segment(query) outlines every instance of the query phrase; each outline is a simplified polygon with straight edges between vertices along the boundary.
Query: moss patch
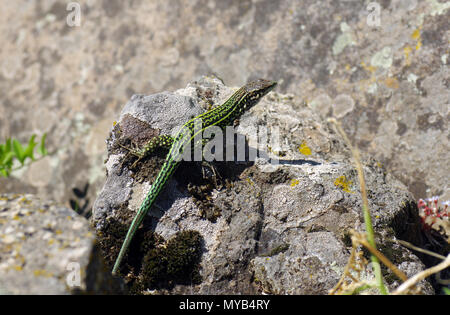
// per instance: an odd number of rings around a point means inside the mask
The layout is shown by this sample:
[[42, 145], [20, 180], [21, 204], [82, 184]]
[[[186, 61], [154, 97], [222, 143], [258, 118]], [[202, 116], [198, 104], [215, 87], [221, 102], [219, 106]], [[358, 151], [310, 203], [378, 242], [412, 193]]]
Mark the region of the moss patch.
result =
[[[118, 274], [124, 278], [131, 293], [138, 294], [142, 293], [145, 289], [168, 289], [177, 284], [182, 284], [189, 285], [201, 283], [201, 277], [199, 271], [199, 265], [203, 249], [203, 239], [199, 232], [190, 230], [177, 233], [174, 237], [167, 241], [157, 233], [141, 227], [136, 233], [124, 258]], [[105, 229], [108, 233], [99, 233], [98, 237], [103, 256], [107, 265], [111, 270], [128, 229], [128, 225], [115, 221], [110, 221]]]
[[185, 285], [197, 284], [201, 282], [201, 277], [199, 271], [199, 264], [201, 259], [203, 239], [198, 231], [184, 231], [178, 233], [163, 246], [157, 247], [150, 250], [144, 257], [142, 265], [142, 278], [141, 283], [142, 287], [151, 288], [170, 288], [177, 284], [187, 284]]
[[234, 184], [240, 180], [239, 176], [247, 168], [249, 164], [236, 164], [232, 162], [217, 162], [217, 161], [208, 166], [196, 162], [182, 163], [175, 176], [176, 180], [184, 187], [187, 187], [187, 191], [193, 198], [200, 212], [200, 216], [212, 222], [216, 222], [217, 218], [222, 215], [222, 210], [217, 206], [212, 198], [213, 191], [218, 190], [222, 191], [224, 189], [229, 191], [233, 188]]
[[282, 244], [272, 249], [268, 254], [262, 255], [260, 256], [265, 257], [271, 257], [276, 255], [280, 253], [282, 253], [288, 250], [290, 246], [289, 244], [285, 243]]

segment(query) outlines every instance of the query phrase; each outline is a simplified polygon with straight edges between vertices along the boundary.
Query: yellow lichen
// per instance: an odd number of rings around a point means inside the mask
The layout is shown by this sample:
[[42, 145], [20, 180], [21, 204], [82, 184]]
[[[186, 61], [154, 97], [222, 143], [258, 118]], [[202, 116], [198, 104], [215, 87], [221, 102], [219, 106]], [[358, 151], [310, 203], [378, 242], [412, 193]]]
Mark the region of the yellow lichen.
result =
[[403, 50], [405, 55], [406, 65], [409, 65], [411, 62], [410, 57], [411, 51], [412, 53], [412, 49], [409, 45], [403, 48]]
[[349, 189], [352, 184], [352, 181], [347, 179], [345, 175], [343, 175], [339, 177], [334, 181], [334, 185], [341, 188], [344, 191], [350, 193], [355, 193]]
[[303, 141], [298, 150], [300, 150], [298, 151], [304, 155], [311, 155], [311, 150], [307, 145], [305, 141]]
[[58, 249], [59, 251], [63, 250], [67, 248], [72, 244], [66, 241], [65, 241], [61, 244], [60, 245]]
[[422, 44], [420, 40], [419, 40], [416, 45], [416, 50], [419, 50], [421, 48]]
[[292, 179], [291, 182], [290, 186], [293, 187], [294, 187], [299, 184], [299, 180], [295, 179]]
[[397, 79], [395, 78], [388, 78], [390, 77], [386, 78], [384, 82], [386, 86], [392, 89], [397, 89], [399, 88], [399, 84]]
[[40, 277], [52, 277], [53, 275], [54, 274], [50, 272], [43, 269], [35, 269], [37, 270], [33, 270], [35, 271], [33, 272], [35, 276]]
[[418, 50], [420, 49], [422, 45], [421, 40], [420, 28], [421, 29], [420, 27], [418, 28], [412, 33], [411, 38], [417, 41], [416, 48], [415, 46], [416, 50]]
[[371, 65], [365, 65], [367, 64], [363, 61], [360, 63], [363, 68], [367, 71], [371, 73], [374, 73], [376, 71], [376, 67]]

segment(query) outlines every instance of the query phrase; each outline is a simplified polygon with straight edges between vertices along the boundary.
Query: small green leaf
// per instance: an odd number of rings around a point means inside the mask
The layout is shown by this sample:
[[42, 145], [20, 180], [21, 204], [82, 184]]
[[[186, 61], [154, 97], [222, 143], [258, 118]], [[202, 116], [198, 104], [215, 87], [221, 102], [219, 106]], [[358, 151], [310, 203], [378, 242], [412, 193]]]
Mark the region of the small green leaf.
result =
[[19, 161], [23, 166], [25, 158], [25, 157], [23, 148], [20, 142], [15, 139], [14, 138], [12, 142], [13, 148], [15, 155]]
[[4, 165], [9, 166], [7, 165], [11, 166], [12, 164], [12, 160], [14, 156], [14, 153], [11, 151], [7, 152], [5, 152], [5, 153], [0, 161], [0, 165]]
[[41, 139], [38, 149], [38, 153], [43, 156], [45, 156], [49, 153], [48, 152], [45, 147], [45, 142], [47, 134], [48, 133], [44, 133]]
[[24, 161], [26, 157], [28, 157], [33, 160], [34, 160], [34, 154], [33, 154], [35, 146], [38, 144], [35, 142], [34, 141], [36, 137], [36, 135], [32, 135], [29, 140], [28, 145], [25, 149], [23, 153], [24, 153]]
[[14, 155], [15, 155], [13, 149], [12, 151], [11, 139], [7, 139], [5, 144], [0, 144], [0, 175], [6, 177], [8, 177], [11, 171]]
[[5, 152], [7, 152], [11, 151], [12, 148], [11, 143], [11, 138], [8, 138], [6, 141], [4, 149], [5, 149]]
[[6, 169], [0, 168], [0, 175], [5, 176], [3, 177], [8, 177], [9, 175], [9, 173]]

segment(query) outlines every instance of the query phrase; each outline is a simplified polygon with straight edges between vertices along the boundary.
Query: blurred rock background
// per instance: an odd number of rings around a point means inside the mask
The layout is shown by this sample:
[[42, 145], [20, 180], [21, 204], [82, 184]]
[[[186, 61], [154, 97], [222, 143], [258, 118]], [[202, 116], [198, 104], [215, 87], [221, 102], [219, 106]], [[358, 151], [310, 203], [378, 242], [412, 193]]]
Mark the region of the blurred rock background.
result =
[[[126, 101], [135, 93], [146, 94], [179, 89], [201, 75], [214, 73], [229, 86], [240, 86], [250, 79], [262, 77], [279, 81], [278, 92], [297, 94], [324, 117], [333, 115], [340, 119], [354, 142], [366, 154], [373, 156], [408, 187], [417, 199], [440, 194], [442, 200], [450, 199], [448, 184], [449, 164], [448, 124], [450, 99], [449, 40], [450, 2], [434, 0], [326, 1], [282, 1], [264, 0], [208, 1], [143, 0], [123, 1], [118, 0], [78, 1], [68, 8], [69, 1], [18, 1], [3, 1], [0, 21], [0, 142], [11, 136], [25, 142], [33, 134], [47, 133], [47, 148], [52, 154], [7, 178], [0, 178], [0, 192], [31, 193], [66, 204], [88, 216], [90, 208], [105, 180], [104, 159], [106, 155], [105, 140]], [[79, 6], [80, 26], [74, 18]]]

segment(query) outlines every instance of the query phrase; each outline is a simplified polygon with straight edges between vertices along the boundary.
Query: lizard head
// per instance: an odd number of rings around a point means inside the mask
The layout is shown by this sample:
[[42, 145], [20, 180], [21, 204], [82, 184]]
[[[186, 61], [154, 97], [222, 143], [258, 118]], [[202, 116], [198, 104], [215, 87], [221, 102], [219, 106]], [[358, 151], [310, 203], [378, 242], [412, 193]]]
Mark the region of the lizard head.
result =
[[241, 94], [242, 96], [239, 103], [241, 108], [240, 107], [240, 112], [247, 110], [255, 105], [259, 100], [273, 89], [277, 84], [277, 82], [263, 79], [258, 79], [248, 83], [241, 88]]
[[277, 82], [263, 79], [257, 79], [257, 80], [247, 83], [244, 87], [245, 91], [249, 94], [250, 98], [254, 99], [258, 99], [261, 98], [274, 88], [277, 84]]

